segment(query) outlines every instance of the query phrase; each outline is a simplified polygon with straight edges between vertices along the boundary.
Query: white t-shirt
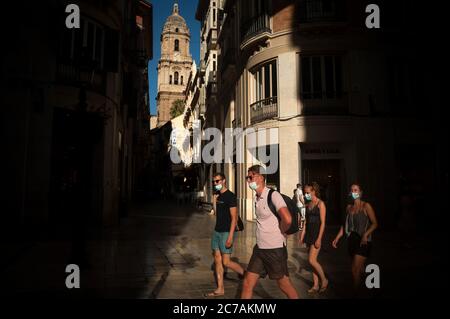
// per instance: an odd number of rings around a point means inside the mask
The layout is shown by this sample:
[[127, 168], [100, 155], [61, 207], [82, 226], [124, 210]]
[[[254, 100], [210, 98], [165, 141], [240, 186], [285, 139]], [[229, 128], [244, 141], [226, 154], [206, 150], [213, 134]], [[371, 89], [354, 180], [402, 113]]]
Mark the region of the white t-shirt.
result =
[[[270, 209], [268, 205], [267, 199], [269, 191], [269, 188], [265, 187], [261, 195], [261, 196], [256, 195], [256, 205], [257, 227], [256, 234], [257, 244], [260, 249], [267, 249], [282, 248], [286, 243], [286, 236], [281, 233], [279, 226], [279, 222], [277, 218]], [[280, 193], [274, 191], [272, 194], [272, 202], [278, 212], [280, 208], [287, 206]]]
[[304, 207], [304, 205], [301, 201], [301, 200], [299, 199], [303, 197], [303, 193], [301, 189], [299, 188], [297, 188], [295, 192], [296, 197], [296, 201], [297, 207], [302, 208]]

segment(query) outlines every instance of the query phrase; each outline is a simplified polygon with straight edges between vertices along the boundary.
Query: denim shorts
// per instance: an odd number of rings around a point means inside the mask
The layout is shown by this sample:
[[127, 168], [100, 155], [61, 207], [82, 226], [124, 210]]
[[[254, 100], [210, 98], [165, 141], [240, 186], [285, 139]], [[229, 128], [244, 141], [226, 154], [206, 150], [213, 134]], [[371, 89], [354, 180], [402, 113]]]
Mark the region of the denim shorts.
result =
[[[226, 248], [226, 242], [228, 238], [229, 234], [229, 232], [220, 232], [214, 231], [213, 234], [211, 242], [211, 247], [213, 251], [218, 250], [222, 253], [231, 254], [232, 252], [232, 248], [233, 246], [229, 248]], [[233, 245], [234, 243], [234, 237], [233, 239]]]

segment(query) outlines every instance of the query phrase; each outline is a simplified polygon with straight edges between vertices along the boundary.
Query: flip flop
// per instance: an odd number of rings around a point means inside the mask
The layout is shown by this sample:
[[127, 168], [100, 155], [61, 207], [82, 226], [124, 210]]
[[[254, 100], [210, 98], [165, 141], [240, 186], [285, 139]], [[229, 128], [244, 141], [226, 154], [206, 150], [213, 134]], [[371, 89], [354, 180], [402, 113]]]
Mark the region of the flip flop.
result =
[[320, 288], [319, 293], [322, 293], [326, 291], [329, 285], [329, 281], [327, 284], [327, 285]]
[[317, 293], [321, 290], [318, 288], [314, 288], [314, 287], [310, 289], [309, 288], [308, 293], [312, 294]]
[[224, 293], [220, 293], [213, 292], [209, 293], [205, 293], [204, 296], [204, 297], [208, 298], [209, 297], [213, 297], [224, 296]]

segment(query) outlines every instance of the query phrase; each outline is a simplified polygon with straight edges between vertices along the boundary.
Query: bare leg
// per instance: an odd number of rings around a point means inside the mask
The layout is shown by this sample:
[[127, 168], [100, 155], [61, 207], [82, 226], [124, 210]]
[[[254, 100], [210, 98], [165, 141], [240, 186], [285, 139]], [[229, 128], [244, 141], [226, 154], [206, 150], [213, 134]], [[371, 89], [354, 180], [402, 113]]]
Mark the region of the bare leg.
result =
[[224, 270], [222, 264], [222, 259], [220, 251], [216, 250], [215, 249], [214, 254], [215, 268], [217, 284], [217, 289], [213, 292], [218, 294], [222, 294], [224, 293], [224, 289], [223, 276]]
[[328, 283], [328, 281], [326, 277], [325, 276], [322, 266], [318, 263], [317, 258], [320, 251], [321, 250], [316, 248], [312, 245], [310, 248], [309, 255], [309, 262], [311, 266], [312, 266], [314, 271], [313, 273], [314, 287], [318, 287], [319, 283], [318, 284], [318, 279], [320, 278], [322, 285], [321, 287], [327, 287]]
[[223, 266], [231, 269], [235, 272], [241, 275], [245, 274], [244, 273], [244, 269], [238, 263], [231, 261], [230, 256], [230, 254], [222, 254], [222, 258]]
[[319, 289], [319, 276], [318, 276], [316, 271], [313, 267], [313, 289]]
[[246, 271], [245, 275], [241, 294], [241, 299], [251, 299], [253, 295], [253, 290], [259, 278], [259, 274], [254, 273]]
[[353, 286], [354, 290], [356, 293], [359, 289], [361, 285], [361, 279], [364, 268], [366, 257], [359, 255], [354, 255], [352, 262], [352, 266]]
[[290, 279], [288, 276], [284, 276], [283, 278], [277, 280], [278, 285], [279, 287], [286, 295], [289, 299], [299, 299], [298, 293], [297, 292], [295, 288], [294, 288]]
[[[319, 278], [314, 267], [313, 267], [312, 271], [313, 275], [313, 285], [311, 289], [307, 291], [310, 293], [317, 292], [319, 289]], [[309, 252], [308, 260], [312, 267], [312, 263], [311, 262], [313, 259], [312, 247], [310, 247]]]

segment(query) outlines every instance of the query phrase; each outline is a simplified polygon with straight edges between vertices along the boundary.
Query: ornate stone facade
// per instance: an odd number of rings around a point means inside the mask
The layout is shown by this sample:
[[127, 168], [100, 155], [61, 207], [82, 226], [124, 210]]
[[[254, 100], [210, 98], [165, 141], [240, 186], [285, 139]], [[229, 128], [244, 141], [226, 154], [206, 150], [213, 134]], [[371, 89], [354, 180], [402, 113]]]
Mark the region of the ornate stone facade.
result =
[[158, 66], [158, 93], [157, 97], [158, 125], [162, 125], [171, 119], [170, 112], [173, 102], [179, 99], [184, 101], [186, 86], [192, 66], [192, 57], [189, 50], [190, 40], [190, 31], [184, 19], [179, 13], [178, 3], [174, 3], [172, 14], [168, 17], [162, 31], [161, 38], [161, 57]]

